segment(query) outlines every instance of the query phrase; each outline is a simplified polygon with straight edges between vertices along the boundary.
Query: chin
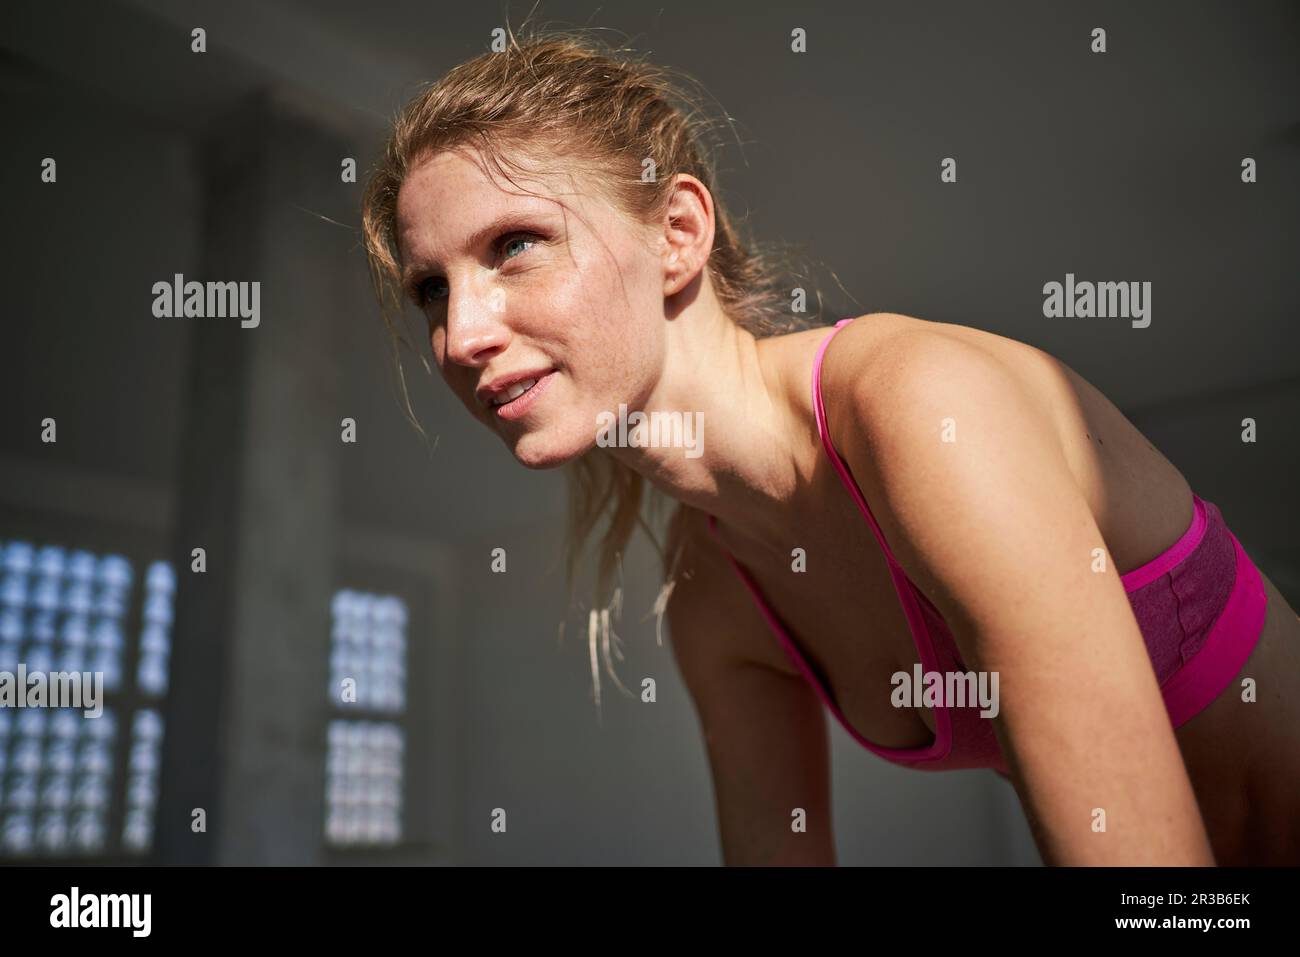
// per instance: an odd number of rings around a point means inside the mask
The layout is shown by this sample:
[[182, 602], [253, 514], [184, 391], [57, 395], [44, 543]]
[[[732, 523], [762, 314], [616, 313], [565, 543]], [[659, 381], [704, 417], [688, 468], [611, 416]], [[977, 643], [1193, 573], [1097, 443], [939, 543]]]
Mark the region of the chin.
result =
[[516, 460], [525, 467], [532, 470], [547, 470], [559, 468], [579, 458], [595, 445], [594, 435], [585, 442], [567, 441], [555, 431], [543, 430], [538, 432], [525, 434], [515, 443], [511, 451]]

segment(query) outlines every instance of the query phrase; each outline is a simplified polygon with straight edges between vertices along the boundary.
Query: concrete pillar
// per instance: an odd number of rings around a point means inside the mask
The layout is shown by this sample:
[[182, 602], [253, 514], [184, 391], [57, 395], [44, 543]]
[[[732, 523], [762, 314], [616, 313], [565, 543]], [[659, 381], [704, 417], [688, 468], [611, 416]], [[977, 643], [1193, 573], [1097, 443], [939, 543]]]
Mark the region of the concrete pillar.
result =
[[[352, 153], [341, 138], [272, 97], [259, 94], [211, 126], [197, 155], [206, 187], [205, 272], [185, 280], [260, 282], [260, 324], [243, 329], [238, 318], [173, 319], [195, 324], [189, 394], [177, 481], [174, 548], [178, 585], [156, 840], [157, 860], [165, 864], [314, 864], [322, 857], [330, 611], [340, 519], [340, 366], [340, 329], [355, 272], [342, 266], [357, 253], [354, 234], [311, 213], [348, 223], [356, 219], [357, 186], [340, 182], [340, 161]], [[191, 550], [206, 549], [207, 572], [191, 572]], [[207, 833], [194, 833], [190, 824], [195, 807], [206, 811]]]

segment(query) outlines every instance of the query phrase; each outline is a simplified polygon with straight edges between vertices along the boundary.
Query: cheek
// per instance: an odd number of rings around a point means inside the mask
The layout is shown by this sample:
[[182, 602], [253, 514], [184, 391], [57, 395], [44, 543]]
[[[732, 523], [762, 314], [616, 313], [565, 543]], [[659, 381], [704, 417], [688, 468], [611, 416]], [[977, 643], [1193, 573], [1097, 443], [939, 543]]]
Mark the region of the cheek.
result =
[[665, 334], [662, 297], [655, 278], [653, 257], [626, 249], [616, 250], [617, 258], [602, 249], [572, 273], [564, 289], [553, 300], [571, 326], [566, 335], [582, 357], [578, 370], [585, 384], [598, 390], [609, 389], [612, 395], [630, 396], [642, 392], [662, 368]]
[[472, 407], [477, 401], [474, 391], [476, 387], [476, 381], [472, 376], [468, 375], [466, 370], [458, 366], [446, 364], [443, 360], [443, 351], [439, 342], [434, 343], [434, 354], [437, 370], [446, 388], [459, 399]]
[[569, 284], [550, 299], [549, 313], [553, 338], [564, 342], [580, 355], [599, 361], [606, 357], [617, 364], [645, 338], [648, 331], [642, 326], [644, 309], [638, 306], [630, 288], [625, 291], [617, 281], [611, 283], [603, 277], [595, 281], [581, 281]]

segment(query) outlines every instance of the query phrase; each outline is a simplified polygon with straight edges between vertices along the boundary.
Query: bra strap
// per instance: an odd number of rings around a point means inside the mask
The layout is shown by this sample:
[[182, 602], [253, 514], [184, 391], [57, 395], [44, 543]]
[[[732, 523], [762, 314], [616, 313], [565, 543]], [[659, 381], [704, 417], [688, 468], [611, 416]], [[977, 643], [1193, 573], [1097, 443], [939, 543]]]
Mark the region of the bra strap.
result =
[[819, 348], [814, 361], [812, 381], [812, 395], [817, 429], [824, 448], [843, 484], [859, 506], [859, 510], [866, 518], [884, 553], [892, 573], [902, 571], [879, 526], [869, 506], [853, 478], [847, 466], [835, 448], [831, 436], [823, 400], [821, 385], [823, 359], [828, 346], [838, 330], [853, 318], [838, 321], [831, 333], [826, 336]]

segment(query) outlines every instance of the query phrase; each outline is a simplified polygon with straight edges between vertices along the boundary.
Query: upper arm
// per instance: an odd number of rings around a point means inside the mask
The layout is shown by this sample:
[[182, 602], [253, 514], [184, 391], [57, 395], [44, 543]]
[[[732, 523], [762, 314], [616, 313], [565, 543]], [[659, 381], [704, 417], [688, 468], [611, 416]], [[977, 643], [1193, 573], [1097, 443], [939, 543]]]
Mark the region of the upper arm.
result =
[[944, 336], [924, 333], [888, 344], [855, 377], [841, 408], [841, 447], [898, 562], [944, 615], [967, 667], [998, 674], [999, 713], [991, 720], [1045, 860], [1056, 863], [1212, 863], [1205, 831], [1136, 619], [1087, 502], [1072, 476], [1051, 419], [1015, 377], [986, 352]]
[[[710, 765], [724, 862], [729, 865], [834, 864], [827, 730], [820, 702], [800, 677], [788, 675], [744, 657], [739, 650], [742, 629], [766, 626], [750, 608], [736, 604], [749, 596], [736, 594], [720, 569], [684, 558], [691, 578], [679, 577], [666, 610], [673, 653], [696, 709]], [[802, 809], [806, 830], [794, 831], [797, 809]]]

